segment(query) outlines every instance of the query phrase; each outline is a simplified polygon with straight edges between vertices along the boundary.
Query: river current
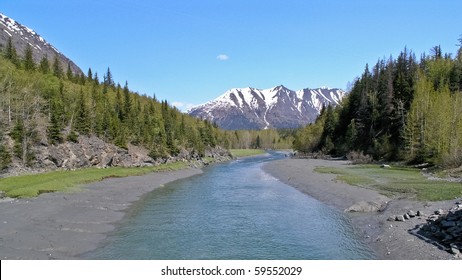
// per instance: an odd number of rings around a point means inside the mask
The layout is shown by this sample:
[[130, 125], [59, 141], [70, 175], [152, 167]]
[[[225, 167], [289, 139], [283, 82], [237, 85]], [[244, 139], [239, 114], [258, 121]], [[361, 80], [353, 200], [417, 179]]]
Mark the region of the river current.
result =
[[268, 155], [242, 159], [205, 168], [203, 174], [173, 182], [153, 191], [135, 205], [113, 234], [109, 236], [105, 246], [86, 255], [90, 259], [265, 259], [299, 259], [303, 260], [324, 259], [373, 259], [374, 255], [369, 248], [365, 245], [345, 214], [318, 201], [281, 182], [263, 171], [262, 167], [265, 162], [282, 158], [284, 154], [275, 152]]

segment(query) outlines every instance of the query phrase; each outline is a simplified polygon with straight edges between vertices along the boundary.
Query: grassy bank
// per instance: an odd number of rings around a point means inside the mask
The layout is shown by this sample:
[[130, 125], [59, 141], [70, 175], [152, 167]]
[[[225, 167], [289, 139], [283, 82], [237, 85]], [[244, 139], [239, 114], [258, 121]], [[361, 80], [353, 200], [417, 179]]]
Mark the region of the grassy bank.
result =
[[149, 167], [129, 168], [117, 167], [101, 169], [95, 168], [89, 168], [72, 171], [56, 171], [38, 174], [9, 177], [0, 179], [0, 191], [4, 191], [7, 196], [20, 198], [33, 197], [46, 192], [65, 191], [73, 187], [80, 185], [103, 180], [104, 178], [115, 177], [122, 177], [142, 175], [146, 173], [173, 170], [186, 169], [189, 163], [179, 162], [164, 164], [157, 166]]
[[233, 157], [243, 157], [259, 155], [267, 153], [262, 149], [231, 149], [230, 152], [231, 153]]
[[402, 167], [382, 168], [376, 165], [361, 165], [359, 166], [353, 166], [344, 168], [319, 167], [314, 170], [321, 173], [327, 173], [336, 174], [338, 179], [352, 185], [368, 188], [375, 189], [386, 195], [391, 197], [402, 196], [414, 198], [425, 201], [449, 200], [462, 196], [462, 183], [450, 182], [442, 180], [430, 180], [422, 175], [419, 169]]

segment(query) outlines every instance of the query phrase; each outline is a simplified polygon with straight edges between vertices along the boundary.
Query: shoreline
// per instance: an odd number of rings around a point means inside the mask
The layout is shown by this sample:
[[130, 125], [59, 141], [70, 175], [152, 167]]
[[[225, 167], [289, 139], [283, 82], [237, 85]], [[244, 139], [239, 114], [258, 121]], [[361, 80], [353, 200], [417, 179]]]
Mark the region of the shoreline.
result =
[[116, 224], [122, 221], [130, 207], [148, 193], [168, 183], [204, 173], [200, 168], [188, 168], [172, 171], [153, 172], [145, 175], [120, 178], [109, 178], [75, 188], [67, 192], [46, 193], [30, 199], [12, 199], [0, 200], [0, 260], [19, 259], [35, 260], [42, 259], [78, 259], [82, 255], [100, 247], [112, 231], [116, 229]]
[[378, 260], [454, 260], [453, 255], [409, 232], [419, 225], [426, 223], [426, 217], [415, 217], [404, 222], [396, 221], [387, 221], [388, 217], [395, 215], [401, 215], [411, 210], [429, 214], [438, 209], [448, 209], [454, 206], [457, 200], [433, 202], [418, 201], [407, 199], [391, 199], [374, 190], [353, 186], [337, 180], [335, 174], [322, 174], [314, 171], [314, 168], [321, 166], [345, 168], [349, 165], [347, 161], [338, 161], [314, 159], [294, 159], [290, 158], [269, 162], [263, 166], [263, 170], [281, 181], [318, 200], [346, 214], [365, 242], [375, 253]]

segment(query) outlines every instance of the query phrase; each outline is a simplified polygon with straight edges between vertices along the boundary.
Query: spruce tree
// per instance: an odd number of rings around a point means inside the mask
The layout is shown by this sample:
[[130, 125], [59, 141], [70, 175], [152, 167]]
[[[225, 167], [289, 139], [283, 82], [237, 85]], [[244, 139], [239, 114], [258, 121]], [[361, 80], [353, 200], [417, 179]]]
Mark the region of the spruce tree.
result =
[[10, 37], [7, 42], [7, 45], [5, 51], [5, 58], [6, 58], [11, 61], [18, 67], [20, 63], [19, 64], [19, 60], [16, 49], [13, 44], [11, 37]]
[[58, 55], [55, 55], [53, 62], [52, 69], [53, 67], [53, 75], [54, 75], [59, 78], [62, 78], [63, 76], [63, 70], [60, 62], [59, 59]]
[[93, 81], [93, 74], [91, 68], [89, 68], [87, 74], [87, 78], [89, 81]]
[[66, 76], [69, 81], [73, 81], [74, 76], [69, 62], [68, 61], [67, 67]]
[[107, 70], [107, 71], [103, 78], [103, 81], [104, 85], [105, 85], [109, 87], [113, 87], [114, 85], [114, 83], [111, 72], [109, 66]]
[[76, 119], [75, 128], [78, 132], [84, 135], [89, 135], [90, 131], [90, 124], [88, 112], [87, 108], [85, 95], [81, 88], [78, 103]]
[[33, 59], [33, 52], [31, 46], [28, 44], [26, 47], [25, 51], [24, 64], [24, 69], [27, 71], [31, 71], [35, 70], [35, 63]]
[[62, 136], [61, 131], [62, 127], [60, 119], [60, 113], [58, 107], [57, 101], [52, 99], [51, 103], [50, 114], [50, 121], [47, 132], [48, 132], [48, 137], [52, 145], [61, 143], [63, 139]]
[[43, 56], [40, 62], [39, 68], [41, 73], [45, 74], [48, 74], [50, 71], [50, 66], [48, 58], [46, 54]]

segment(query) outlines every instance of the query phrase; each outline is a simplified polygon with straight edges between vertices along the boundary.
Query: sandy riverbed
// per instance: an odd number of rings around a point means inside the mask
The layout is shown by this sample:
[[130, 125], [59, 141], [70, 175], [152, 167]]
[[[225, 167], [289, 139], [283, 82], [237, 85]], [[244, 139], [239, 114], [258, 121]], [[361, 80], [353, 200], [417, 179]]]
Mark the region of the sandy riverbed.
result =
[[100, 246], [110, 232], [114, 230], [117, 222], [121, 221], [130, 205], [136, 201], [140, 200], [142, 196], [163, 185], [170, 182], [202, 173], [201, 169], [191, 168], [177, 171], [158, 172], [145, 175], [122, 178], [112, 178], [80, 187], [69, 192], [52, 193], [44, 194], [32, 199], [0, 200], [0, 259], [76, 259], [82, 254], [93, 250]]
[[[429, 214], [436, 210], [441, 209], [447, 210], [454, 206], [456, 201], [424, 202], [402, 199], [393, 200], [380, 194], [376, 191], [349, 185], [335, 179], [336, 175], [316, 173], [313, 169], [318, 166], [346, 168], [349, 164], [345, 161], [333, 161], [313, 159], [285, 159], [271, 162], [264, 166], [264, 170], [283, 182], [296, 188], [302, 192], [341, 211], [355, 205], [359, 208], [364, 208], [367, 212], [349, 212], [352, 222], [364, 237], [364, 239], [376, 253], [378, 259], [411, 260], [425, 260], [454, 259], [453, 255], [425, 241], [409, 232], [418, 225], [426, 222], [425, 217], [417, 217], [403, 222], [386, 220], [392, 215], [403, 214], [410, 210], [419, 210]], [[378, 210], [374, 211], [373, 206], [377, 206]]]

